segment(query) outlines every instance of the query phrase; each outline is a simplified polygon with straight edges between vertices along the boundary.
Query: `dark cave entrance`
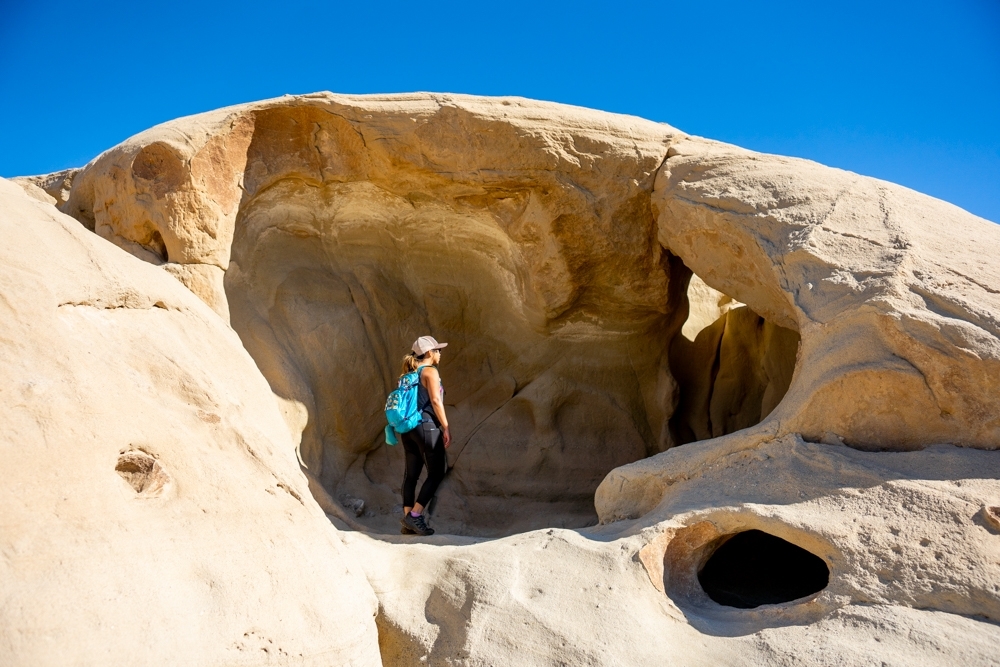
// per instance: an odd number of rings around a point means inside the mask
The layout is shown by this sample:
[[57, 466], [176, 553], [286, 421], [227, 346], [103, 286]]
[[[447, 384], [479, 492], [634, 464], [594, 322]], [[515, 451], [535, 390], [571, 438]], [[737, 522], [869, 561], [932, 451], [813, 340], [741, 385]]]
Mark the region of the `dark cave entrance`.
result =
[[762, 605], [789, 602], [803, 598], [823, 590], [829, 584], [829, 569], [824, 560], [808, 551], [785, 540], [760, 530], [749, 530], [720, 538], [715, 549], [698, 573], [698, 580], [706, 594], [718, 604], [743, 609], [751, 609]]

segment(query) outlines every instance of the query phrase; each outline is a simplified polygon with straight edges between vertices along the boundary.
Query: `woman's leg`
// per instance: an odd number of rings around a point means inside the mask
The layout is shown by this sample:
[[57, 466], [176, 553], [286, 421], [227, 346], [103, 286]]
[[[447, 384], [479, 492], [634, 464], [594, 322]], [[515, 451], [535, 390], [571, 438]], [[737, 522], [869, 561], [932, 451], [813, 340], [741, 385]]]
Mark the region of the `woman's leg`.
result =
[[414, 506], [416, 486], [424, 464], [423, 455], [421, 451], [421, 435], [418, 428], [400, 435], [405, 454], [405, 465], [402, 489], [404, 512], [409, 512]]
[[443, 435], [440, 429], [432, 422], [425, 422], [417, 429], [422, 436], [422, 452], [425, 458], [428, 470], [427, 478], [421, 487], [419, 495], [416, 500], [418, 505], [425, 506], [429, 503], [442, 479], [447, 471], [447, 460], [443, 443]]

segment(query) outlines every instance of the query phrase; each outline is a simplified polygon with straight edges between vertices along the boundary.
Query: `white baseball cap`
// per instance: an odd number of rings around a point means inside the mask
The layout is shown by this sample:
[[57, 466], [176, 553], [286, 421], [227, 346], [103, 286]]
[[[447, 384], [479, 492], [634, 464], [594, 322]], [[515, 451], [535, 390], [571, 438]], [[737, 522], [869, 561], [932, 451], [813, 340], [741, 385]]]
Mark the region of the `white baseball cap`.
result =
[[446, 347], [448, 343], [438, 343], [432, 336], [422, 336], [415, 341], [412, 347], [413, 352], [418, 356], [422, 356], [432, 350], [437, 350]]

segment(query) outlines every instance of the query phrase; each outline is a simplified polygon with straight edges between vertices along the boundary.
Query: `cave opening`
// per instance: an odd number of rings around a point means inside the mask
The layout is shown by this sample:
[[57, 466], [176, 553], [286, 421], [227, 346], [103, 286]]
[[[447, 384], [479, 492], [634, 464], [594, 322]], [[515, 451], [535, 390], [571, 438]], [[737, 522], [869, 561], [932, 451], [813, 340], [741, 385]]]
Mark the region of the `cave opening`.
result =
[[829, 583], [829, 568], [823, 559], [800, 547], [774, 535], [755, 529], [725, 536], [719, 539], [713, 552], [698, 573], [698, 580], [705, 593], [718, 604], [741, 609], [752, 609], [762, 605], [783, 603], [801, 599], [823, 590]]
[[[549, 527], [583, 528], [597, 523], [593, 493], [610, 470], [687, 443], [727, 434], [760, 423], [780, 402], [792, 379], [799, 339], [797, 332], [777, 327], [732, 298], [710, 288], [667, 250], [661, 259], [669, 290], [664, 308], [642, 326], [572, 335], [574, 326], [538, 332], [518, 320], [517, 306], [487, 271], [474, 282], [448, 275], [430, 280], [434, 266], [386, 262], [367, 243], [341, 250], [335, 267], [310, 235], [272, 233], [243, 250], [243, 234], [236, 234], [233, 263], [269, 278], [250, 282], [241, 268], [227, 272], [226, 287], [234, 327], [275, 388], [296, 409], [288, 415], [300, 435], [300, 454], [322, 507], [348, 524], [374, 533], [396, 533], [401, 510], [402, 448], [384, 445], [384, 401], [396, 382], [398, 357], [417, 336], [430, 332], [449, 345], [442, 367], [449, 416], [456, 439], [448, 453], [451, 468], [428, 511], [433, 527], [444, 533], [493, 537]], [[259, 204], [241, 212], [241, 224], [252, 229]]]
[[[311, 182], [271, 175], [240, 203], [224, 286], [232, 324], [276, 393], [320, 506], [350, 525], [376, 533], [398, 533], [404, 451], [383, 441], [385, 396], [396, 386], [400, 360], [416, 337], [429, 334], [448, 345], [441, 370], [454, 442], [448, 453], [451, 468], [428, 511], [431, 526], [442, 533], [494, 537], [548, 527], [584, 528], [598, 523], [593, 494], [610, 471], [683, 444], [727, 434], [760, 423], [785, 395], [794, 368], [799, 334], [771, 324], [742, 304], [711, 289], [652, 235], [656, 222], [644, 192], [615, 206], [616, 246], [580, 244], [581, 232], [596, 219], [588, 200], [563, 200], [564, 190], [517, 186], [471, 203], [444, 191], [415, 200], [382, 182]], [[449, 237], [446, 262], [439, 247], [426, 238]], [[258, 160], [252, 143], [247, 165]]]
[[682, 281], [683, 297], [678, 307], [684, 320], [680, 330], [672, 337], [669, 348], [669, 368], [677, 384], [677, 402], [669, 421], [670, 445], [675, 446], [726, 435], [760, 423], [776, 408], [789, 388], [795, 368], [800, 340], [799, 333], [767, 320], [745, 304], [711, 287], [674, 257], [670, 262], [682, 264], [673, 268], [671, 279]]
[[[365, 114], [351, 121], [311, 102], [307, 105], [255, 109], [221, 145], [212, 140], [202, 157], [181, 157], [174, 145], [155, 140], [127, 157], [133, 178], [108, 188], [123, 202], [140, 195], [150, 222], [119, 225], [130, 216], [94, 211], [90, 184], [72, 205], [93, 230], [96, 215], [131, 253], [168, 269], [215, 307], [218, 303], [273, 390], [317, 500], [330, 511], [373, 532], [397, 531], [404, 453], [384, 444], [384, 403], [397, 381], [400, 360], [417, 336], [431, 334], [450, 345], [441, 371], [455, 443], [449, 453], [451, 466], [433, 509], [440, 532], [494, 536], [547, 527], [582, 528], [597, 523], [593, 494], [610, 471], [681, 445], [724, 435], [758, 424], [776, 408], [792, 381], [799, 334], [775, 325], [747, 306], [711, 288], [664, 245], [662, 230], [671, 223], [654, 188], [664, 162], [662, 137], [638, 154], [616, 133], [569, 130], [566, 156], [597, 140], [600, 169], [572, 159], [553, 166], [551, 136], [537, 144], [534, 134], [454, 106], [416, 122], [403, 112], [384, 127]], [[454, 146], [467, 144], [469, 128], [488, 128], [474, 137], [487, 143], [443, 170], [434, 155], [455, 159]], [[699, 262], [714, 285], [734, 284], [722, 266]], [[381, 140], [366, 141], [357, 128], [363, 124], [372, 138], [394, 126]]]

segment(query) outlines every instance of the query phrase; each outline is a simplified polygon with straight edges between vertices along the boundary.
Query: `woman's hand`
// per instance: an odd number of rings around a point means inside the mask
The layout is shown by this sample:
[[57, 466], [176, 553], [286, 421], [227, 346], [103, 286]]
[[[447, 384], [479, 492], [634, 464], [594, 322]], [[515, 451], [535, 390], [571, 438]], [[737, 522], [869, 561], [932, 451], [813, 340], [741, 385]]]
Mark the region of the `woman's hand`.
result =
[[448, 426], [443, 427], [443, 435], [444, 447], [447, 448], [450, 446], [451, 438], [450, 434], [450, 430]]

